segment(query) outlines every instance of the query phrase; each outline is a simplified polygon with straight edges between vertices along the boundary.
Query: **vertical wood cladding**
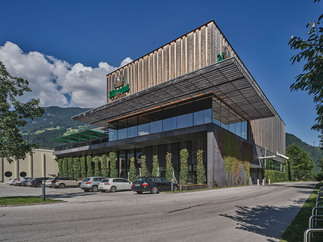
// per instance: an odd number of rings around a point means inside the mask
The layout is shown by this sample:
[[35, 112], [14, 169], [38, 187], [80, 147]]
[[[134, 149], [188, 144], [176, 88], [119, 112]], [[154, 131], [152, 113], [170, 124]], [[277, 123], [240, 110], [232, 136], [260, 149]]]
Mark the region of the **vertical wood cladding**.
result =
[[[228, 48], [230, 56], [235, 56], [242, 66], [244, 65], [221, 32], [217, 27], [213, 21], [204, 25], [155, 50], [144, 56], [130, 63], [107, 75], [107, 102], [112, 102], [109, 98], [109, 91], [114, 90], [113, 83], [117, 75], [122, 74], [126, 84], [129, 84], [130, 90], [127, 95], [135, 93], [198, 69], [205, 67], [216, 62], [218, 53], [222, 53], [224, 46]], [[277, 151], [283, 154], [285, 153], [285, 125], [277, 114], [275, 117], [251, 121], [251, 130], [253, 138], [256, 144], [274, 153]]]

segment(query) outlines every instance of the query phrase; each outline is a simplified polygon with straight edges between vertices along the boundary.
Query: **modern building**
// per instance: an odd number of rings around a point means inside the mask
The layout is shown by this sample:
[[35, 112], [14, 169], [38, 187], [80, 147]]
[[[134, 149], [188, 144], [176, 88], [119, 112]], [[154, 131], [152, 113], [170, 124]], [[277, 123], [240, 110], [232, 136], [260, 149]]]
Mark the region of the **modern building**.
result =
[[116, 151], [120, 177], [127, 177], [130, 157], [136, 157], [136, 168], [140, 168], [141, 156], [146, 155], [147, 165], [150, 170], [152, 166], [153, 155], [158, 155], [161, 177], [165, 174], [165, 157], [167, 152], [172, 153], [172, 163], [178, 180], [180, 172], [180, 151], [185, 148], [188, 150], [189, 182], [196, 183], [197, 150], [202, 150], [206, 173], [206, 182], [208, 187], [244, 184], [263, 178], [263, 170], [267, 161], [280, 171], [284, 171], [285, 137], [285, 124], [226, 38], [213, 20], [203, 25], [107, 75], [107, 103], [72, 118], [77, 121], [98, 126], [102, 132], [90, 131], [60, 138], [58, 141], [69, 143], [55, 148], [54, 154], [59, 158], [69, 157], [94, 156]]
[[57, 162], [53, 154], [53, 150], [41, 149], [34, 149], [31, 154], [27, 154], [26, 158], [22, 160], [14, 160], [11, 162], [4, 158], [1, 158], [0, 171], [0, 182], [5, 182], [11, 178], [22, 177], [47, 177], [52, 174], [57, 176], [58, 172], [58, 167]]

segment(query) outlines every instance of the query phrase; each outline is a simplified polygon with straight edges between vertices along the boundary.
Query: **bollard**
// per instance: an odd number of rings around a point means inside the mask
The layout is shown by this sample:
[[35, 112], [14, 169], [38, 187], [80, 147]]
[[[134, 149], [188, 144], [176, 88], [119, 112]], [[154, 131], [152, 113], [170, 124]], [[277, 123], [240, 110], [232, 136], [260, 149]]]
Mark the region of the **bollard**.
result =
[[270, 184], [270, 179], [268, 179], [268, 183], [270, 186], [271, 182]]
[[257, 179], [257, 186], [259, 186], [259, 179]]
[[262, 184], [264, 187], [265, 183], [265, 179], [262, 180]]

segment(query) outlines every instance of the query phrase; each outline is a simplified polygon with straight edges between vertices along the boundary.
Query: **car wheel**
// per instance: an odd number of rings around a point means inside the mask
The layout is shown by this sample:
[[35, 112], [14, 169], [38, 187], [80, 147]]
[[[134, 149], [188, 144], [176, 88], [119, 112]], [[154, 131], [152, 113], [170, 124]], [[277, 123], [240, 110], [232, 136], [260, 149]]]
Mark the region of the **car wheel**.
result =
[[137, 194], [142, 194], [144, 192], [140, 191], [137, 191]]
[[174, 186], [173, 189], [173, 191], [178, 191], [178, 186]]
[[63, 183], [61, 183], [61, 185], [60, 183], [58, 187], [61, 188], [65, 188], [65, 184]]
[[92, 191], [97, 192], [98, 190], [98, 186], [92, 186]]
[[77, 186], [77, 187], [81, 187], [81, 182], [79, 182]]
[[157, 187], [153, 187], [151, 190], [152, 195], [153, 194], [157, 194], [158, 192], [158, 188]]
[[117, 190], [118, 189], [114, 186], [110, 188], [110, 192], [116, 192]]
[[101, 192], [107, 192], [105, 190], [101, 190]]
[[89, 190], [88, 189], [84, 189], [84, 192], [89, 192]]

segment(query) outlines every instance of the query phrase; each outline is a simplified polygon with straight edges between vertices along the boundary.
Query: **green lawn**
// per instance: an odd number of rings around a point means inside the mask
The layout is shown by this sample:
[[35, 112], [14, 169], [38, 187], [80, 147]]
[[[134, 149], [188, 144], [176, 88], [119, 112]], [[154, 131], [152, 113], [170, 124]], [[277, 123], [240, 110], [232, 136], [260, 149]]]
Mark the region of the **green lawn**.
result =
[[54, 200], [46, 198], [46, 200], [42, 202], [42, 198], [38, 197], [28, 197], [18, 196], [16, 197], [0, 197], [0, 206], [17, 205], [22, 205], [27, 204], [25, 205], [32, 204], [51, 203], [57, 202], [61, 202], [61, 200]]
[[[294, 242], [303, 241], [304, 238], [303, 238], [305, 230], [308, 229], [309, 223], [309, 218], [312, 214], [312, 209], [315, 208], [318, 189], [323, 185], [323, 183], [319, 183], [309, 197], [299, 212], [296, 216], [291, 224], [282, 236], [281, 242]], [[316, 234], [316, 235], [313, 240], [314, 241], [323, 241], [323, 235], [322, 233], [320, 234]], [[320, 227], [323, 227], [323, 225], [321, 222]]]

